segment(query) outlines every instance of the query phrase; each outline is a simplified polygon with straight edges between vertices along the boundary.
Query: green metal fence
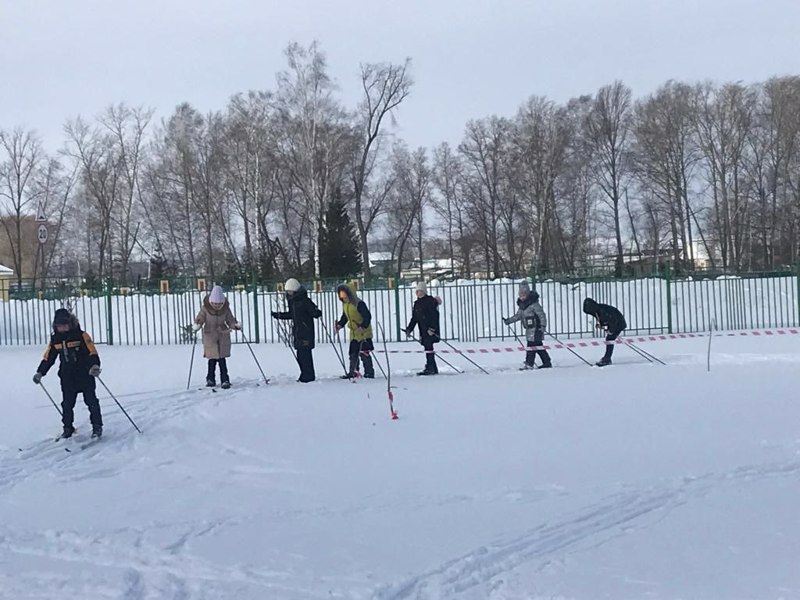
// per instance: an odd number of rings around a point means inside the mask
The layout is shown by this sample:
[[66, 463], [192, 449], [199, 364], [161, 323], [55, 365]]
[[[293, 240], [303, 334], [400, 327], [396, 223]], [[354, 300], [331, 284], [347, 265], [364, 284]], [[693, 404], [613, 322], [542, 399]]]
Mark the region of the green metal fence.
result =
[[[549, 321], [548, 331], [562, 338], [595, 336], [593, 322], [581, 311], [584, 297], [617, 306], [625, 314], [630, 334], [652, 334], [707, 331], [714, 321], [719, 329], [737, 330], [776, 327], [797, 327], [800, 323], [800, 296], [796, 272], [781, 272], [730, 276], [673, 278], [669, 274], [635, 279], [575, 278], [525, 279], [537, 289]], [[186, 328], [193, 322], [206, 292], [196, 289], [196, 277], [170, 282], [169, 293], [154, 286], [138, 290], [115, 287], [111, 281], [98, 289], [84, 289], [79, 286], [54, 281], [43, 290], [26, 290], [24, 294], [11, 293], [9, 299], [0, 299], [0, 345], [46, 344], [53, 312], [67, 303], [99, 344], [155, 345], [187, 343], [192, 339]], [[520, 280], [487, 280], [429, 281], [429, 293], [441, 297], [441, 327], [445, 338], [462, 341], [476, 341], [513, 338], [514, 332], [503, 324], [502, 318], [513, 314]], [[282, 324], [270, 318], [270, 312], [286, 310], [286, 299], [276, 283], [245, 282], [226, 290], [231, 308], [243, 326], [243, 334], [235, 334], [235, 340], [262, 343], [283, 342]], [[381, 323], [390, 342], [406, 339], [402, 331], [409, 320], [414, 299], [414, 282], [389, 282], [358, 283], [358, 294], [367, 303], [376, 321]], [[329, 281], [309, 284], [311, 297], [324, 313], [317, 332], [319, 343], [328, 341], [327, 333], [342, 311], [334, 289], [339, 282]]]

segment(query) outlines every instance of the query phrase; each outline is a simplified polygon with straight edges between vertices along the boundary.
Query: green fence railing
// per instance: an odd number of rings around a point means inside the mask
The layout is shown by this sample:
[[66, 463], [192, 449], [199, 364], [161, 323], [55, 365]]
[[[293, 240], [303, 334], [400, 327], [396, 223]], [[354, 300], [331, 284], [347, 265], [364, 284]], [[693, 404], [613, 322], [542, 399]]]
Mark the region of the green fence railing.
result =
[[[707, 331], [713, 321], [722, 330], [800, 326], [800, 281], [794, 271], [717, 277], [673, 277], [669, 274], [635, 279], [590, 278], [527, 278], [538, 291], [549, 322], [548, 331], [563, 338], [596, 336], [592, 322], [581, 310], [584, 297], [617, 306], [625, 314], [630, 334], [652, 334]], [[0, 345], [45, 344], [48, 338], [53, 311], [67, 304], [100, 344], [155, 345], [187, 343], [191, 338], [186, 329], [194, 320], [206, 291], [190, 288], [189, 278], [181, 285], [170, 285], [168, 289], [121, 289], [109, 282], [100, 289], [86, 289], [58, 282], [20, 298], [11, 293], [7, 299], [0, 297]], [[429, 281], [429, 292], [441, 298], [441, 329], [445, 338], [462, 341], [501, 340], [513, 338], [513, 333], [501, 320], [515, 311], [519, 279], [483, 280]], [[233, 312], [242, 324], [244, 336], [252, 342], [281, 343], [282, 326], [268, 316], [274, 310], [285, 310], [286, 300], [278, 285], [249, 280], [226, 291]], [[381, 323], [389, 341], [405, 340], [402, 330], [409, 320], [414, 296], [414, 281], [397, 285], [392, 281], [358, 285], [358, 293], [368, 305], [376, 321]], [[322, 326], [331, 327], [342, 311], [334, 290], [337, 282], [310, 283], [310, 295], [323, 312]], [[327, 342], [326, 333], [318, 326], [318, 341]], [[243, 341], [243, 336], [236, 333], [236, 341]]]

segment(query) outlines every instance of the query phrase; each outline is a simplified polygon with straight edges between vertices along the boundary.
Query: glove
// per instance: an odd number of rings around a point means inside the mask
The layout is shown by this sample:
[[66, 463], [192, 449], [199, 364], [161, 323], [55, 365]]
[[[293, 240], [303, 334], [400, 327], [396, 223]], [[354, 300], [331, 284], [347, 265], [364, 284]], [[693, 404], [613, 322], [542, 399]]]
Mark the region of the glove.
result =
[[237, 322], [233, 324], [232, 329], [237, 331], [241, 331], [242, 329], [242, 327], [240, 323]]
[[271, 313], [271, 317], [275, 319], [277, 319], [279, 315], [279, 313], [275, 311], [272, 311]]
[[37, 372], [36, 372], [33, 377], [33, 382], [38, 385], [39, 383], [40, 385], [43, 376], [41, 373]]
[[511, 322], [509, 318], [503, 318], [503, 323], [508, 326], [509, 325], [511, 325]]
[[436, 337], [437, 334], [434, 328], [428, 328], [427, 331], [427, 335], [431, 337]]
[[334, 327], [336, 332], [338, 333], [342, 328], [342, 325], [338, 322], [336, 322]]
[[93, 377], [98, 377], [101, 373], [101, 369], [99, 365], [92, 365], [90, 369], [89, 370], [89, 374]]
[[204, 327], [200, 324], [195, 324], [192, 329], [193, 329], [193, 332], [197, 332]]
[[413, 328], [405, 328], [404, 331], [405, 335], [410, 337], [413, 331]]

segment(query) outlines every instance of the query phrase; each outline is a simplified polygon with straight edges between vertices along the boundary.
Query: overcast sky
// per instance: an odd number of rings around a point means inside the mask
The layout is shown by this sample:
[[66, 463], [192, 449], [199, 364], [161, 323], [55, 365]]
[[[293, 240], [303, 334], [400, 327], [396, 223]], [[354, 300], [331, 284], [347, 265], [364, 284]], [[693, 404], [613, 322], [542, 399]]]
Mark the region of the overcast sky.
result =
[[432, 145], [445, 140], [458, 143], [467, 119], [493, 114], [510, 115], [533, 93], [562, 101], [620, 78], [633, 88], [635, 96], [647, 94], [668, 79], [760, 81], [772, 75], [800, 74], [800, 0], [140, 0], [0, 0], [0, 127], [23, 126], [38, 129], [50, 150], [60, 145], [64, 120], [78, 114], [92, 116], [112, 101], [156, 107], [161, 118], [185, 100], [202, 110], [221, 109], [234, 92], [275, 87], [275, 73], [284, 68], [283, 50], [289, 41], [320, 42], [345, 101], [355, 102], [358, 91], [358, 68], [360, 61], [399, 61], [411, 56], [416, 86], [399, 114], [399, 132], [411, 145]]

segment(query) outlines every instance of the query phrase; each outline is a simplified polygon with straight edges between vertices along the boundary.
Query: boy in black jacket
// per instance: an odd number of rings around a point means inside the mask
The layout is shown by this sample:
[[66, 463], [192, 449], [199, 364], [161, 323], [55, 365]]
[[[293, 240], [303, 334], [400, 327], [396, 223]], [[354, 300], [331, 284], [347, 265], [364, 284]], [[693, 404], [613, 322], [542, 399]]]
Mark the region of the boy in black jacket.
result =
[[61, 437], [68, 438], [72, 436], [75, 430], [73, 425], [75, 404], [79, 393], [83, 394], [84, 401], [89, 410], [92, 427], [92, 437], [102, 437], [103, 423], [98, 399], [96, 395], [96, 385], [95, 378], [101, 374], [99, 355], [90, 335], [83, 332], [77, 319], [67, 310], [62, 308], [55, 312], [53, 323], [53, 334], [40, 364], [33, 378], [34, 383], [39, 384], [59, 357], [60, 363], [58, 374], [61, 380], [63, 423], [63, 432]]
[[598, 366], [605, 366], [613, 364], [611, 359], [614, 349], [614, 342], [623, 331], [627, 328], [627, 324], [623, 315], [618, 309], [612, 306], [598, 303], [590, 298], [585, 298], [583, 305], [583, 312], [594, 317], [597, 321], [596, 327], [600, 329], [605, 329], [607, 333], [606, 338], [606, 348], [604, 356], [595, 364]]
[[315, 329], [313, 320], [321, 317], [322, 313], [309, 297], [305, 288], [295, 279], [291, 278], [286, 283], [284, 288], [288, 299], [288, 312], [271, 312], [272, 317], [281, 320], [292, 320], [292, 334], [294, 346], [296, 350], [296, 358], [301, 371], [298, 381], [304, 383], [315, 381], [315, 371], [312, 351], [315, 346]]
[[412, 317], [405, 331], [407, 335], [411, 335], [415, 326], [419, 326], [420, 342], [426, 351], [426, 367], [417, 375], [426, 376], [439, 374], [435, 358], [434, 344], [439, 342], [440, 325], [439, 320], [438, 301], [433, 297], [427, 294], [427, 285], [423, 282], [418, 282], [416, 289], [417, 299], [414, 303], [412, 310]]

